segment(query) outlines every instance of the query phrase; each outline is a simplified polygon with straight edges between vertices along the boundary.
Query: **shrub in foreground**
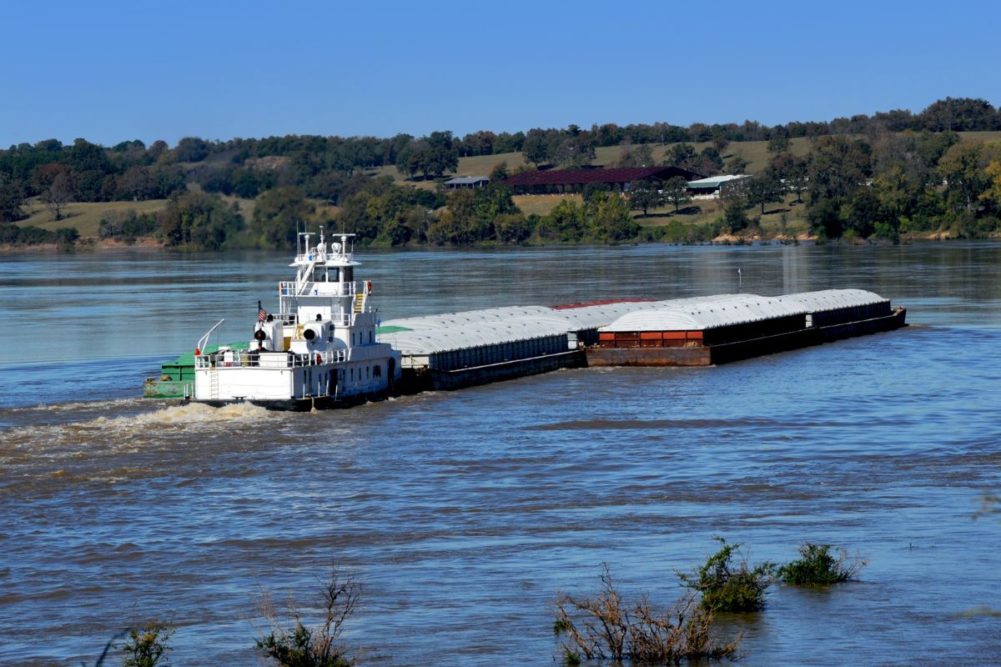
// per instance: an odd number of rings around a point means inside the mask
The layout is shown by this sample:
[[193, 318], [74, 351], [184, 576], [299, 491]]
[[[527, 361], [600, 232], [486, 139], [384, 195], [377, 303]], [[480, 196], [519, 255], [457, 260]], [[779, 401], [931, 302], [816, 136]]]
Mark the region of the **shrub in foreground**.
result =
[[738, 612], [757, 611], [765, 607], [765, 591], [771, 582], [775, 567], [772, 563], [765, 562], [751, 567], [745, 557], [738, 563], [734, 563], [734, 557], [741, 544], [729, 544], [723, 537], [715, 537], [721, 545], [721, 549], [709, 557], [705, 564], [692, 574], [678, 572], [677, 576], [685, 586], [701, 594], [701, 607], [710, 611]]
[[141, 626], [130, 628], [128, 632], [128, 639], [122, 648], [124, 654], [123, 667], [154, 667], [158, 664], [165, 667], [167, 663], [160, 661], [169, 649], [168, 642], [174, 631], [173, 627], [158, 621], [154, 621]]
[[861, 558], [849, 558], [845, 550], [840, 548], [836, 559], [831, 553], [832, 545], [822, 544], [804, 543], [799, 550], [801, 557], [779, 568], [777, 572], [779, 579], [790, 585], [821, 586], [850, 581], [867, 564]]
[[677, 602], [673, 609], [658, 612], [646, 597], [631, 605], [625, 604], [614, 586], [607, 565], [603, 565], [601, 590], [595, 598], [577, 598], [564, 593], [557, 597], [554, 633], [560, 639], [564, 664], [577, 665], [584, 659], [612, 660], [619, 664], [626, 659], [636, 664], [676, 665], [685, 660], [735, 658], [740, 640], [739, 636], [728, 642], [719, 642], [714, 639], [712, 631], [714, 620], [712, 611], [700, 607], [693, 595], [688, 595]]
[[128, 628], [112, 637], [106, 644], [101, 654], [94, 664], [94, 667], [103, 667], [109, 654], [123, 637], [128, 637], [127, 641], [119, 648], [122, 655], [121, 667], [167, 667], [166, 653], [170, 650], [168, 643], [174, 632], [174, 626], [155, 620]]
[[260, 653], [282, 667], [348, 667], [354, 663], [347, 655], [347, 648], [339, 642], [344, 623], [353, 612], [360, 596], [360, 586], [354, 579], [341, 577], [335, 569], [325, 584], [323, 595], [323, 620], [318, 627], [309, 627], [304, 622], [301, 612], [290, 603], [287, 609], [287, 622], [282, 619], [266, 594], [262, 596], [261, 605], [263, 614], [270, 624], [270, 631], [255, 642]]

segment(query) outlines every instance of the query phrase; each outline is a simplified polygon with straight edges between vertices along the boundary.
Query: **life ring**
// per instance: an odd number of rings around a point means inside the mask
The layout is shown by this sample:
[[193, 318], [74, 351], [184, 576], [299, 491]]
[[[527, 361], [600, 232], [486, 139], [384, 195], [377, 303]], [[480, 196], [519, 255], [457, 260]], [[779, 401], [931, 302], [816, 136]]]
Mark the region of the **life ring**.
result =
[[322, 355], [319, 353], [317, 353], [316, 356], [316, 365], [321, 365], [322, 361]]
[[258, 329], [254, 334], [254, 339], [262, 343], [267, 337], [267, 335], [263, 329]]
[[372, 282], [370, 281], [366, 281], [366, 294], [370, 295], [373, 293], [373, 289]]

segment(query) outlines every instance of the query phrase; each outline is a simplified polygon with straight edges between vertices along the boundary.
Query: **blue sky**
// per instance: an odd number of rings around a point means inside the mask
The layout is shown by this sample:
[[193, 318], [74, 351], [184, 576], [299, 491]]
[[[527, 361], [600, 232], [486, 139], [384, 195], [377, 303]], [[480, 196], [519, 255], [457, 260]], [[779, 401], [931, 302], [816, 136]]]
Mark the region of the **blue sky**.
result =
[[460, 135], [480, 129], [515, 131], [535, 127], [665, 121], [669, 123], [816, 120], [904, 107], [916, 111], [942, 97], [981, 97], [1001, 105], [1001, 3], [847, 2], [544, 2], [312, 2], [115, 1], [39, 2], [4, 2], [0, 12], [0, 147], [54, 137], [68, 142], [79, 136], [106, 145], [129, 139], [176, 141], [185, 135], [216, 139], [292, 134], [388, 135], [448, 129]]

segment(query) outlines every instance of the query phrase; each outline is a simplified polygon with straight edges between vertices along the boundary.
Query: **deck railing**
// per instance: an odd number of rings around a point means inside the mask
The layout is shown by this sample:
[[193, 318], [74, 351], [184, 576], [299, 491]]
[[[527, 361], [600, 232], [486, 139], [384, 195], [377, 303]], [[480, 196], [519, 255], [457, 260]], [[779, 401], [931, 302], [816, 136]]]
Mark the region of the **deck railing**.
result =
[[209, 354], [196, 355], [195, 360], [195, 369], [255, 367], [260, 368], [282, 369], [314, 366], [332, 363], [338, 363], [346, 360], [346, 350], [332, 350], [303, 354], [287, 352], [274, 352], [266, 351], [262, 353], [252, 350], [228, 350]]
[[[323, 296], [354, 296], [357, 292], [357, 285], [355, 281], [341, 283], [318, 281], [308, 281], [304, 284], [302, 293], [297, 293], [297, 283], [294, 281], [279, 281], [279, 296], [287, 298], [316, 295]], [[306, 286], [312, 287], [306, 290]]]

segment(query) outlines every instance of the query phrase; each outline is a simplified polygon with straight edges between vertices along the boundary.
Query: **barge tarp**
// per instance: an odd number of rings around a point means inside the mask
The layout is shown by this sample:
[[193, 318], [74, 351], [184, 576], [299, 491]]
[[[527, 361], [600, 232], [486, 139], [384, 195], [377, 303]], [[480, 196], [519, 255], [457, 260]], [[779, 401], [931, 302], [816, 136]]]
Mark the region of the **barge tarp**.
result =
[[827, 290], [774, 297], [745, 294], [659, 303], [648, 309], [625, 315], [599, 331], [599, 344], [588, 349], [588, 365], [604, 366], [639, 365], [661, 366], [711, 365], [811, 345], [847, 337], [889, 330], [903, 326], [906, 312], [902, 309], [892, 310], [890, 301], [874, 293], [855, 289]]

